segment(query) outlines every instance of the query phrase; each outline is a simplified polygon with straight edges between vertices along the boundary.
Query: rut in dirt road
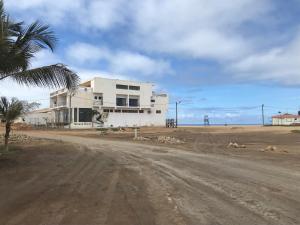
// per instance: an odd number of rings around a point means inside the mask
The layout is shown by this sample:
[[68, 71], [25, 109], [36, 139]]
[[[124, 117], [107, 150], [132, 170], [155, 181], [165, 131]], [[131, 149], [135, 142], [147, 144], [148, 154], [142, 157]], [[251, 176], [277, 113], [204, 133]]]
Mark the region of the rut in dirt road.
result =
[[[204, 224], [263, 224], [300, 224], [298, 214], [300, 210], [300, 172], [267, 159], [253, 160], [247, 158], [213, 154], [205, 154], [164, 147], [79, 137], [48, 135], [48, 138], [70, 142], [76, 144], [84, 144], [85, 150], [74, 158], [65, 168], [60, 168], [56, 171], [42, 171], [41, 175], [25, 185], [29, 186], [35, 184], [37, 193], [32, 194], [30, 190], [24, 190], [15, 196], [9, 203], [0, 205], [0, 209], [6, 209], [8, 224], [19, 224], [22, 220], [29, 223], [29, 218], [37, 218], [30, 224], [40, 224], [47, 221], [47, 212], [52, 216], [54, 211], [56, 216], [52, 218], [51, 223], [62, 224], [73, 224], [77, 221], [87, 224], [181, 224], [195, 225]], [[9, 214], [16, 202], [20, 201], [23, 205], [31, 199], [30, 207], [19, 208], [16, 212]], [[43, 209], [46, 211], [39, 216], [32, 216]], [[43, 134], [35, 134], [36, 137], [44, 137]], [[29, 195], [26, 200], [21, 201], [25, 195]], [[42, 179], [40, 183], [36, 181]]]

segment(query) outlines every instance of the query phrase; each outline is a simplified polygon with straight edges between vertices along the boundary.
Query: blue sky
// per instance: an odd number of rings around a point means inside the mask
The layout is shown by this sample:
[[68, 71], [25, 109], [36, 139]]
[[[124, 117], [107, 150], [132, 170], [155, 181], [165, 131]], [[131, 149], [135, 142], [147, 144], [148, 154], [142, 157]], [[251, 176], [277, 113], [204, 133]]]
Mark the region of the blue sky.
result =
[[[155, 82], [157, 91], [169, 92], [170, 104], [169, 116], [174, 117], [174, 102], [182, 101], [179, 107], [179, 118], [181, 123], [203, 123], [203, 115], [209, 115], [212, 123], [261, 123], [261, 103], [266, 105], [266, 120], [269, 121], [272, 114], [282, 112], [296, 113], [300, 108], [300, 0], [294, 0], [169, 0], [53, 0], [4, 0], [7, 10], [16, 20], [24, 20], [31, 22], [37, 19], [51, 25], [59, 39], [59, 45], [54, 53], [46, 51], [40, 53], [32, 63], [32, 67], [60, 62], [68, 65], [80, 75], [83, 80], [96, 76], [102, 76]], [[21, 87], [8, 81], [0, 84], [0, 95], [16, 96], [22, 99], [40, 101], [45, 108], [48, 104], [49, 89], [29, 88]]]

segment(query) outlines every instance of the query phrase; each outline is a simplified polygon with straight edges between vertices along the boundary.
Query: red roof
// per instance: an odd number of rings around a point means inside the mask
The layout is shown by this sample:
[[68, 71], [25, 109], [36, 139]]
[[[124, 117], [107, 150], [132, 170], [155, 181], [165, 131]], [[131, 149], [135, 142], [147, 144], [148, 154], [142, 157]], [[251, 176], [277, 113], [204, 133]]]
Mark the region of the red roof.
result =
[[283, 119], [292, 118], [296, 119], [294, 118], [300, 118], [300, 115], [286, 114], [282, 114], [284, 115], [278, 115], [272, 116], [272, 118]]

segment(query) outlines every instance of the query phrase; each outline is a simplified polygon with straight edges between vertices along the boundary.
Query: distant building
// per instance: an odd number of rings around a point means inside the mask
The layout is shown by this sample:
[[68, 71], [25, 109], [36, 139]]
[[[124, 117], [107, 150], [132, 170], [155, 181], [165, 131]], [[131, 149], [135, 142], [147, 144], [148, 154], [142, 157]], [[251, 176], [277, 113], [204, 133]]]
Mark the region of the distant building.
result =
[[119, 127], [146, 126], [165, 126], [167, 110], [168, 110], [168, 94], [158, 94], [153, 91], [153, 84], [151, 83], [102, 78], [96, 77], [80, 84], [77, 90], [73, 93], [66, 89], [61, 89], [50, 93], [50, 108], [48, 109], [33, 112], [25, 117], [26, 123], [42, 124], [49, 123], [67, 127], [76, 128]]
[[26, 114], [27, 115], [22, 116], [23, 123], [24, 122], [28, 124], [35, 125], [45, 125], [48, 123], [54, 122], [53, 116], [54, 114], [51, 109], [47, 108], [45, 109], [41, 109], [35, 110]]
[[285, 126], [296, 125], [300, 125], [300, 113], [299, 111], [298, 115], [288, 114], [288, 113], [280, 115], [276, 115], [272, 117], [272, 125], [277, 126]]

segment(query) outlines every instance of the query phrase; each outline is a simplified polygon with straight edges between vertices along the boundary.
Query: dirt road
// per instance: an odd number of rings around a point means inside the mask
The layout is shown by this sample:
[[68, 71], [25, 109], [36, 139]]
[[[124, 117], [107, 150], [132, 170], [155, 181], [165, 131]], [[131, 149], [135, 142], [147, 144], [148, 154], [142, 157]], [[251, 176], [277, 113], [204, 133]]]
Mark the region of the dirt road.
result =
[[[102, 140], [80, 137], [47, 134], [48, 138], [70, 142], [78, 146], [84, 146], [64, 162], [67, 157], [61, 157], [66, 151], [57, 155], [53, 162], [57, 163], [57, 168], [52, 171], [40, 171], [37, 175], [25, 180], [23, 185], [7, 190], [8, 183], [0, 186], [0, 224], [121, 224], [191, 224], [220, 224], [225, 225], [244, 224], [300, 224], [300, 180], [299, 163], [288, 165], [277, 161], [268, 160], [264, 158], [252, 160], [247, 157], [235, 157], [230, 155], [206, 154], [199, 152], [190, 152], [172, 148], [106, 140]], [[30, 135], [43, 138], [46, 134], [34, 132]], [[7, 195], [13, 192], [13, 196]]]

